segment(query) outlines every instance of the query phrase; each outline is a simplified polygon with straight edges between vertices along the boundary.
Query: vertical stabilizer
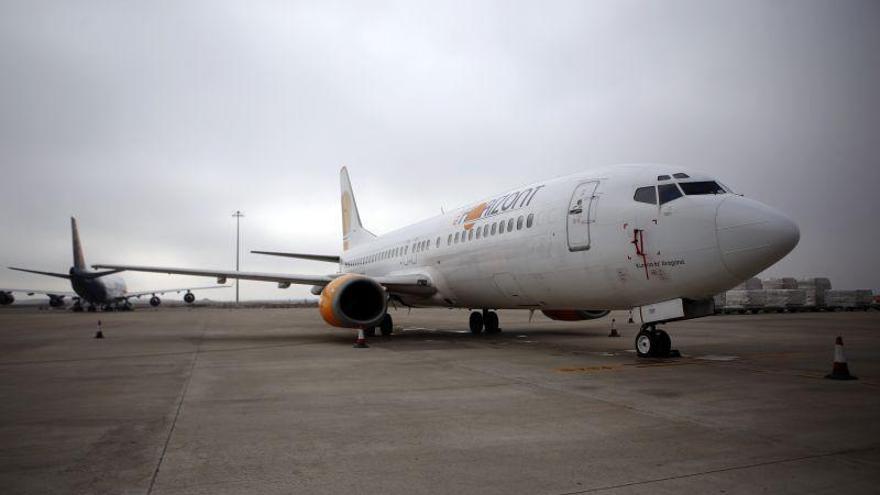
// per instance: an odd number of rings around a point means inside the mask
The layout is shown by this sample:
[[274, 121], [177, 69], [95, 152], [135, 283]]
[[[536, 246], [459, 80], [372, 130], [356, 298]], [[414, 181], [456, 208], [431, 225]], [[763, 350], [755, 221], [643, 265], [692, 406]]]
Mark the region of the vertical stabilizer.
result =
[[340, 171], [341, 201], [343, 240], [343, 251], [375, 238], [375, 235], [363, 228], [346, 167], [342, 167]]
[[74, 267], [78, 269], [86, 269], [83, 252], [79, 235], [76, 219], [71, 216], [72, 241], [73, 249], [73, 255]]

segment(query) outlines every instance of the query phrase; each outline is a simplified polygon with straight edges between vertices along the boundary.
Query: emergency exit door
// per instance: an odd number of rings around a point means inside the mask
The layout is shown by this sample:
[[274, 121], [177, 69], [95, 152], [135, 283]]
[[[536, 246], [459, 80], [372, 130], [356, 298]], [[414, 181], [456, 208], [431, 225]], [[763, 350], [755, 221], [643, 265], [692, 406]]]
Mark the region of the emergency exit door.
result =
[[600, 181], [589, 181], [578, 184], [572, 195], [567, 214], [567, 238], [569, 251], [581, 251], [591, 249], [591, 224], [595, 222], [597, 196], [596, 192]]

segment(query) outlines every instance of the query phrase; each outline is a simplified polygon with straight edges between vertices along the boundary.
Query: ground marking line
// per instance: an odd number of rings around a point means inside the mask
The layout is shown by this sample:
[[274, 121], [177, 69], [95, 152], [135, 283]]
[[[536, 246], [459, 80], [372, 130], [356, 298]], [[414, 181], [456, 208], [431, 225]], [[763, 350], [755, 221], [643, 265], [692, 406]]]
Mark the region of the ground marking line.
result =
[[151, 478], [147, 493], [147, 495], [150, 495], [152, 492], [169, 445], [186, 395], [193, 376], [195, 366], [197, 362], [201, 349], [203, 338], [207, 330], [207, 325], [203, 323], [203, 328], [191, 362], [188, 375], [183, 387], [177, 404], [176, 411], [163, 446], [163, 448], [156, 466]]

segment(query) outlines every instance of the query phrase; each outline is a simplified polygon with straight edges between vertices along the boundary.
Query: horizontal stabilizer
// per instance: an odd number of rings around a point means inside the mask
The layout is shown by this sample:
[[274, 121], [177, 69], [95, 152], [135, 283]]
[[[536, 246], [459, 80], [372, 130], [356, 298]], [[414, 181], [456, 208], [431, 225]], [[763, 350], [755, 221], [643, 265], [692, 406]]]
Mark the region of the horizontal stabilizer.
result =
[[12, 267], [7, 267], [11, 270], [19, 271], [24, 272], [43, 275], [61, 278], [70, 279], [70, 275], [68, 274], [57, 273], [40, 271], [20, 268]]
[[284, 257], [303, 259], [317, 261], [329, 262], [336, 263], [340, 262], [340, 256], [328, 255], [309, 254], [299, 253], [276, 252], [264, 251], [251, 251], [251, 253], [256, 254]]

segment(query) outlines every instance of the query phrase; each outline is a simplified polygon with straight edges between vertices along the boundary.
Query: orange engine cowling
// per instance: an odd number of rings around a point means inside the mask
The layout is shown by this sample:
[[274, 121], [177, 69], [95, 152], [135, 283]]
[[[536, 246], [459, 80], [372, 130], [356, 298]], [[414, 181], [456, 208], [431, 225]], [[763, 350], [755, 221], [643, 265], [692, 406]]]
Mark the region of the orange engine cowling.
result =
[[387, 298], [385, 289], [373, 279], [365, 276], [354, 274], [346, 274], [334, 279], [323, 288], [319, 300], [319, 311], [324, 320], [332, 326], [348, 328], [363, 328], [377, 326], [386, 314], [387, 306]]
[[578, 321], [602, 318], [611, 312], [607, 310], [542, 310], [542, 313], [550, 319], [562, 321]]

